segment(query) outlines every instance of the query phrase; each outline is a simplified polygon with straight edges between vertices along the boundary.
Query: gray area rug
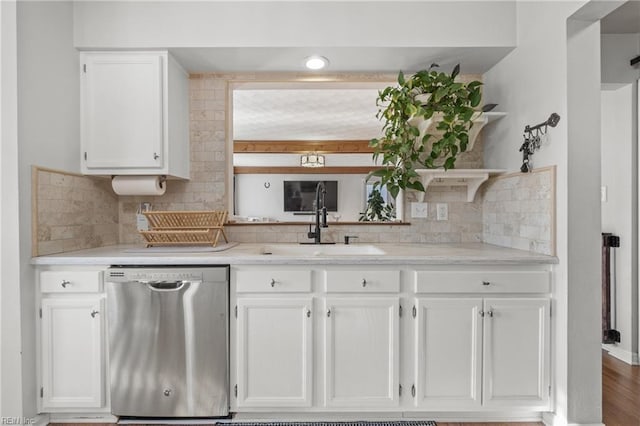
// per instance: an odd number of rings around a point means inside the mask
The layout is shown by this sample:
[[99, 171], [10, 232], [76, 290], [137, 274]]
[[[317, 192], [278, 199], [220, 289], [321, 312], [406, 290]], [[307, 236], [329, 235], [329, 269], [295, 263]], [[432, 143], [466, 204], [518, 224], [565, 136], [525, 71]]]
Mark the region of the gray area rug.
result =
[[434, 421], [408, 421], [402, 420], [404, 421], [328, 421], [306, 422], [237, 422], [233, 421], [229, 422], [219, 422], [218, 425], [233, 426], [437, 426]]

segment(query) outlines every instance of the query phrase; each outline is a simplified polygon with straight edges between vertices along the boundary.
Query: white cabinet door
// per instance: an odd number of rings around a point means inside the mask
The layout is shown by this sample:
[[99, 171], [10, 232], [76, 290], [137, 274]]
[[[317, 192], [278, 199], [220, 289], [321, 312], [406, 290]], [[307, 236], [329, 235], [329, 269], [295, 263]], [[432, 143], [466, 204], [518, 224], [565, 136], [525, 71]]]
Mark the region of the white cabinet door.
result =
[[325, 306], [325, 327], [324, 346], [325, 404], [330, 407], [378, 408], [399, 406], [399, 297], [365, 298], [352, 296], [339, 298], [327, 298]]
[[426, 409], [466, 409], [481, 407], [482, 329], [482, 299], [452, 298], [422, 298], [417, 301], [416, 353], [415, 358], [417, 362], [415, 374], [416, 391], [415, 406]]
[[549, 403], [550, 384], [549, 367], [550, 322], [549, 299], [536, 298], [522, 299], [496, 299], [484, 300], [484, 369], [483, 406], [493, 408], [509, 408], [513, 407], [534, 408], [547, 408]]
[[83, 171], [127, 168], [150, 169], [150, 173], [155, 169], [162, 168], [164, 163], [164, 103], [163, 56], [159, 53], [124, 53], [103, 52], [82, 54], [81, 91], [81, 135], [84, 152]]
[[42, 298], [41, 344], [42, 362], [42, 411], [58, 408], [98, 408], [104, 406], [104, 386], [103, 331], [104, 302], [101, 295], [73, 298]]
[[237, 407], [310, 407], [312, 402], [312, 372], [313, 348], [312, 298], [258, 298], [240, 297], [237, 301], [238, 312], [237, 325]]

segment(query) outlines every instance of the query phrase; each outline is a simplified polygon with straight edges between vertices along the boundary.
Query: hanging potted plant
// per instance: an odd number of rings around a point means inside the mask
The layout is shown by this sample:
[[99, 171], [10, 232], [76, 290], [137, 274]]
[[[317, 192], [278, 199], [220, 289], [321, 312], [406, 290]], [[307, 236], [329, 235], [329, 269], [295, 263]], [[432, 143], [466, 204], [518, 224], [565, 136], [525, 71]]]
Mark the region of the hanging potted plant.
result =
[[[395, 199], [400, 189], [412, 189], [423, 192], [425, 190], [416, 169], [454, 168], [456, 159], [459, 154], [466, 151], [469, 141], [469, 131], [473, 125], [473, 121], [482, 112], [476, 110], [481, 100], [481, 81], [473, 81], [466, 83], [455, 81], [461, 67], [457, 64], [450, 74], [433, 70], [439, 65], [433, 64], [429, 69], [420, 71], [407, 78], [400, 71], [397, 81], [398, 85], [388, 87], [379, 92], [377, 103], [379, 110], [376, 116], [384, 122], [382, 137], [370, 140], [370, 144], [374, 149], [374, 160], [382, 159], [382, 168], [371, 174], [380, 177], [379, 185], [386, 185], [389, 192]], [[434, 133], [427, 133], [427, 129], [433, 120], [436, 124]]]

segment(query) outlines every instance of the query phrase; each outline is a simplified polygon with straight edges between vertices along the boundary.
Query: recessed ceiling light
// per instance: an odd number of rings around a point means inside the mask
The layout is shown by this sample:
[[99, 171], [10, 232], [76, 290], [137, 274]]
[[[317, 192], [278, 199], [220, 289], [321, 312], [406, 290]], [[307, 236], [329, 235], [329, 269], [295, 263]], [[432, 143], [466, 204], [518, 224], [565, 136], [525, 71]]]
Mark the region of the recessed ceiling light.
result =
[[325, 68], [328, 64], [329, 63], [328, 59], [322, 56], [319, 56], [315, 55], [317, 56], [312, 56], [305, 59], [305, 65], [308, 69], [315, 70], [319, 70]]

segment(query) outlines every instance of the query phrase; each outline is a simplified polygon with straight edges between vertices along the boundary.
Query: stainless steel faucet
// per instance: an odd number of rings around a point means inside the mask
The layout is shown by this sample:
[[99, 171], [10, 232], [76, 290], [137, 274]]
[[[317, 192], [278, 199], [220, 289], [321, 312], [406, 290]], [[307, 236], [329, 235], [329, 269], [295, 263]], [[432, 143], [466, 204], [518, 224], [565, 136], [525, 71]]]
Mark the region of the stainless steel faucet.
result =
[[[324, 194], [326, 194], [326, 188], [324, 182], [320, 181], [316, 186], [315, 201], [315, 229], [312, 233], [311, 228], [311, 224], [308, 234], [308, 238], [314, 238], [314, 244], [322, 244], [321, 239], [321, 228], [328, 228], [327, 221], [327, 210], [324, 201]], [[322, 221], [320, 218], [322, 215]], [[319, 206], [322, 204], [322, 207]]]

